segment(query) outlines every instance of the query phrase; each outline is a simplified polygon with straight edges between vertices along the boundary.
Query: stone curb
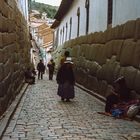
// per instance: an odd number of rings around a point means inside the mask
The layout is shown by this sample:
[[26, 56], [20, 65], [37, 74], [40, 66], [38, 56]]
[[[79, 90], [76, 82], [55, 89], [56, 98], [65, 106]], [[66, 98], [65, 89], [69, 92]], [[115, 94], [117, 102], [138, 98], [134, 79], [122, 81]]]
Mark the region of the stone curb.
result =
[[15, 99], [6, 111], [2, 116], [0, 119], [0, 139], [2, 139], [2, 137], [10, 121], [10, 120], [12, 117], [22, 98], [28, 86], [28, 85], [26, 82], [21, 89], [20, 93], [19, 93]]
[[[76, 82], [76, 86], [85, 91], [96, 98], [100, 100], [103, 105], [105, 105], [105, 101], [106, 101], [105, 97], [102, 96], [92, 91], [77, 83]], [[140, 123], [140, 115], [137, 115], [134, 120]]]
[[77, 83], [76, 82], [76, 86], [85, 91], [91, 95], [95, 97], [101, 101], [103, 105], [104, 104], [105, 106], [106, 98], [100, 95], [95, 92], [88, 89], [81, 85]]

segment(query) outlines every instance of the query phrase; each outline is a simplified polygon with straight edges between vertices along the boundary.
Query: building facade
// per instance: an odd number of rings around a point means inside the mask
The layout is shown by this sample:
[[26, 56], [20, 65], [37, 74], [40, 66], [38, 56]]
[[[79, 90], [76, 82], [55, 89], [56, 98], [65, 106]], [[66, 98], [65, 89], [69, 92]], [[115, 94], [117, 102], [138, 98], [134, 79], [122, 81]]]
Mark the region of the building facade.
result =
[[28, 0], [17, 0], [17, 4], [20, 10], [24, 16], [27, 21], [28, 21], [28, 15], [29, 17], [28, 8]]
[[126, 23], [129, 20], [134, 20], [140, 17], [140, 7], [139, 9], [140, 1], [138, 0], [88, 0], [69, 0], [69, 2], [66, 0], [62, 0], [61, 4], [57, 13], [55, 17], [56, 20], [52, 26], [55, 30], [54, 37], [54, 46], [58, 46], [71, 39], [84, 35], [92, 33], [101, 31], [105, 31], [107, 28], [114, 27], [118, 25]]

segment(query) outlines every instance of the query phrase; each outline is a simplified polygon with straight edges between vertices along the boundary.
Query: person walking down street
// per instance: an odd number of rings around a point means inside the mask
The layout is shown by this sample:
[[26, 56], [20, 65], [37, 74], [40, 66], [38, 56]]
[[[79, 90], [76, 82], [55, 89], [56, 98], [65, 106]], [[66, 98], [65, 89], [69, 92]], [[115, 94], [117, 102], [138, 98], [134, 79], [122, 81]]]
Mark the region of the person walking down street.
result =
[[75, 78], [73, 70], [73, 63], [70, 57], [67, 57], [66, 60], [65, 60], [63, 65], [59, 68], [56, 79], [58, 84], [58, 90], [57, 94], [60, 96], [62, 101], [64, 101], [66, 98], [66, 101], [70, 101], [71, 98], [72, 100], [75, 96], [74, 90]]
[[60, 61], [60, 65], [61, 67], [64, 63], [67, 57], [70, 57], [70, 55], [69, 51], [65, 51], [64, 55], [61, 59]]
[[53, 79], [53, 75], [55, 67], [55, 61], [54, 63], [53, 59], [51, 59], [47, 66], [49, 71], [49, 80], [52, 80]]
[[41, 76], [41, 79], [43, 79], [43, 75], [45, 71], [45, 66], [42, 60], [41, 59], [37, 66], [38, 74], [38, 78], [39, 80]]

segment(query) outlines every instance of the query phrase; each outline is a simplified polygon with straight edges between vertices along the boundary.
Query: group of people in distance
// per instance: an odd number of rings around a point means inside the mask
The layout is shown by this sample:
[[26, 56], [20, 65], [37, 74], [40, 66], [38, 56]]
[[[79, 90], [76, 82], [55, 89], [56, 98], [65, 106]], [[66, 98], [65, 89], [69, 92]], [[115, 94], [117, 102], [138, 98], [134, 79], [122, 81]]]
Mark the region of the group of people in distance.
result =
[[[34, 84], [35, 82], [35, 76], [37, 75], [35, 69], [31, 70], [31, 68], [27, 68], [27, 71], [26, 69], [24, 76], [25, 74], [25, 82], [29, 83], [30, 84]], [[43, 74], [45, 73], [45, 69], [46, 69], [44, 64], [42, 60], [39, 60], [41, 61], [37, 64], [38, 78], [39, 79], [43, 79]], [[47, 66], [48, 67], [49, 75], [49, 80], [52, 80], [53, 79], [53, 75], [55, 67], [55, 63], [54, 63], [53, 59], [51, 59]]]
[[[60, 96], [62, 101], [69, 101], [75, 97], [74, 86], [75, 82], [75, 78], [73, 70], [73, 62], [71, 57], [69, 51], [65, 51], [64, 56], [60, 61], [60, 63], [56, 77], [56, 80], [58, 84], [58, 90], [57, 94]], [[33, 74], [33, 73], [29, 67], [25, 73], [25, 81], [29, 83], [30, 84], [34, 84], [35, 82], [35, 77], [36, 73]], [[45, 72], [45, 66], [42, 60], [40, 60], [40, 61], [37, 65], [38, 75], [38, 79], [43, 79], [43, 75]], [[49, 80], [51, 80], [53, 79], [53, 75], [55, 68], [55, 63], [52, 58], [49, 63], [47, 65], [49, 73]], [[35, 70], [34, 71], [35, 73]]]
[[[120, 118], [123, 117], [133, 117], [139, 112], [140, 106], [140, 99], [132, 100], [130, 93], [130, 91], [126, 85], [126, 82], [124, 77], [119, 77], [119, 78], [115, 80], [113, 84], [113, 88], [111, 89], [110, 94], [106, 97], [105, 112], [98, 112], [98, 113], [106, 115], [111, 115], [111, 116]], [[69, 51], [65, 51], [64, 56], [61, 60], [60, 63], [60, 65], [57, 72], [56, 79], [56, 80], [58, 84], [58, 89], [57, 93], [61, 98], [62, 101], [66, 101], [68, 102], [75, 97], [74, 84], [75, 86], [75, 78], [73, 68], [74, 68], [74, 64], [70, 55]], [[43, 79], [43, 75], [45, 71], [45, 67], [42, 61], [41, 59], [37, 66], [38, 74], [38, 79]], [[53, 79], [53, 75], [55, 68], [55, 62], [51, 59], [47, 66], [49, 71], [49, 80], [51, 80]], [[29, 70], [31, 69], [27, 69], [27, 70], [25, 73], [25, 79], [26, 77], [32, 80], [31, 84], [35, 82], [35, 74], [36, 76], [35, 70], [31, 71]]]

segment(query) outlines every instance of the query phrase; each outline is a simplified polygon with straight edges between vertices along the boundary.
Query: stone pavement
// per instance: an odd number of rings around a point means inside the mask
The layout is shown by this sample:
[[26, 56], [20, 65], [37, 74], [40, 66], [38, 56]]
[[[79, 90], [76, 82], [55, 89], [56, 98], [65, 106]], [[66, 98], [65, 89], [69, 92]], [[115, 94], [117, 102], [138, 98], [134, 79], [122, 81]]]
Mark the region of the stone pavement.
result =
[[104, 111], [104, 107], [102, 103], [94, 97], [88, 94], [84, 91], [76, 87], [75, 86], [76, 97], [70, 102], [62, 102], [57, 95], [57, 85], [55, 81], [49, 81], [47, 77], [42, 80], [37, 80], [35, 85], [30, 85], [26, 91], [12, 119], [3, 136], [2, 140], [140, 140], [140, 124], [134, 121], [128, 121], [119, 119], [115, 119], [111, 117], [101, 115], [96, 112], [100, 111]]

